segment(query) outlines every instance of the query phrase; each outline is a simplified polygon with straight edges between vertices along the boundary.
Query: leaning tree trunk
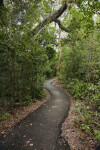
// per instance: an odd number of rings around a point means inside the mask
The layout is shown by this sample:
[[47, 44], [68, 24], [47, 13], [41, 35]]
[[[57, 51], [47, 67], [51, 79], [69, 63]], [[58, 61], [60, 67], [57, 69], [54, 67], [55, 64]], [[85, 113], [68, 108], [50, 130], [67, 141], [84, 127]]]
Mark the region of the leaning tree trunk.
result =
[[38, 38], [37, 37], [44, 27], [50, 23], [54, 22], [58, 23], [59, 26], [63, 28], [64, 31], [64, 29], [62, 25], [61, 25], [60, 21], [57, 21], [57, 20], [64, 12], [67, 8], [67, 1], [65, 0], [65, 1], [61, 7], [55, 12], [51, 15], [50, 15], [44, 20], [33, 29], [33, 31], [32, 31], [28, 34], [30, 38], [31, 37], [34, 36], [34, 39]]

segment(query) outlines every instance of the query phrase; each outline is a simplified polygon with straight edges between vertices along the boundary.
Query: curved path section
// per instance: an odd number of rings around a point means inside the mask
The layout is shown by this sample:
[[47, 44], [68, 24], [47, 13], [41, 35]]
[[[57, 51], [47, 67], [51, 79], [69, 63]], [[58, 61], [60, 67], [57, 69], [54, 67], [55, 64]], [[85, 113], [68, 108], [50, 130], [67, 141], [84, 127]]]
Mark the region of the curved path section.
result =
[[61, 133], [61, 125], [68, 113], [70, 104], [69, 103], [69, 99], [65, 93], [60, 89], [56, 87], [51, 84], [55, 79], [54, 79], [47, 81], [45, 87], [50, 93], [51, 97], [50, 100], [45, 103], [35, 111], [29, 115], [15, 127], [11, 133], [9, 133], [6, 137], [0, 138], [0, 150], [70, 150], [70, 149], [67, 143], [60, 135]]

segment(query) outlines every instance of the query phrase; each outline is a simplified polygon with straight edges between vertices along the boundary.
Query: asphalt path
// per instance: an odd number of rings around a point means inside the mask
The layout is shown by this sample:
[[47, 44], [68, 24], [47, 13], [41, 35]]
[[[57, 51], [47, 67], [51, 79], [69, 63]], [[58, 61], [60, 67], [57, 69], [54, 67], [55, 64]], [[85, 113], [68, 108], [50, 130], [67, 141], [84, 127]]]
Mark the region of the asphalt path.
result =
[[52, 79], [47, 81], [45, 87], [50, 93], [51, 96], [49, 100], [37, 109], [37, 110], [30, 114], [23, 120], [17, 125], [14, 127], [13, 131], [8, 134], [4, 137], [0, 137], [0, 150], [70, 150], [68, 144], [61, 135], [61, 126], [68, 114], [70, 104], [68, 96], [64, 93], [64, 91], [52, 85], [52, 82], [56, 79]]

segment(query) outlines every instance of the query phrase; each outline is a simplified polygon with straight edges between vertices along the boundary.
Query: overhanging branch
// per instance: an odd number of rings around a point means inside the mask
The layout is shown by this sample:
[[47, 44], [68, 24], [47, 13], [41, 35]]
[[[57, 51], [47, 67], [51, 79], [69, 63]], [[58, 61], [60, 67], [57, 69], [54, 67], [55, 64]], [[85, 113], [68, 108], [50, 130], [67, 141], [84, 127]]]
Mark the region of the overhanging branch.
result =
[[52, 22], [57, 20], [63, 13], [67, 8], [67, 3], [65, 0], [65, 2], [56, 12], [49, 16], [42, 22], [36, 27], [35, 28], [32, 33], [34, 35], [38, 34], [39, 31], [46, 25]]

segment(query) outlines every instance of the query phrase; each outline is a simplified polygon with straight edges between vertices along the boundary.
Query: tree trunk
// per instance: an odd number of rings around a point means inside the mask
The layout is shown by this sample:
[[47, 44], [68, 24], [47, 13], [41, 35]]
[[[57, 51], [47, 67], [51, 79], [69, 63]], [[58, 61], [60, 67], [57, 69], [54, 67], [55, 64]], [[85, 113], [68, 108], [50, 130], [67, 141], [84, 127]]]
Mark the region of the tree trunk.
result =
[[62, 55], [62, 46], [60, 46], [60, 53], [58, 66], [58, 72], [60, 72], [61, 59]]
[[61, 59], [62, 55], [62, 46], [60, 44], [60, 39], [61, 37], [60, 38], [61, 34], [61, 29], [59, 32], [59, 45], [60, 45], [59, 49], [60, 49], [60, 53], [58, 65], [58, 72], [60, 72]]

